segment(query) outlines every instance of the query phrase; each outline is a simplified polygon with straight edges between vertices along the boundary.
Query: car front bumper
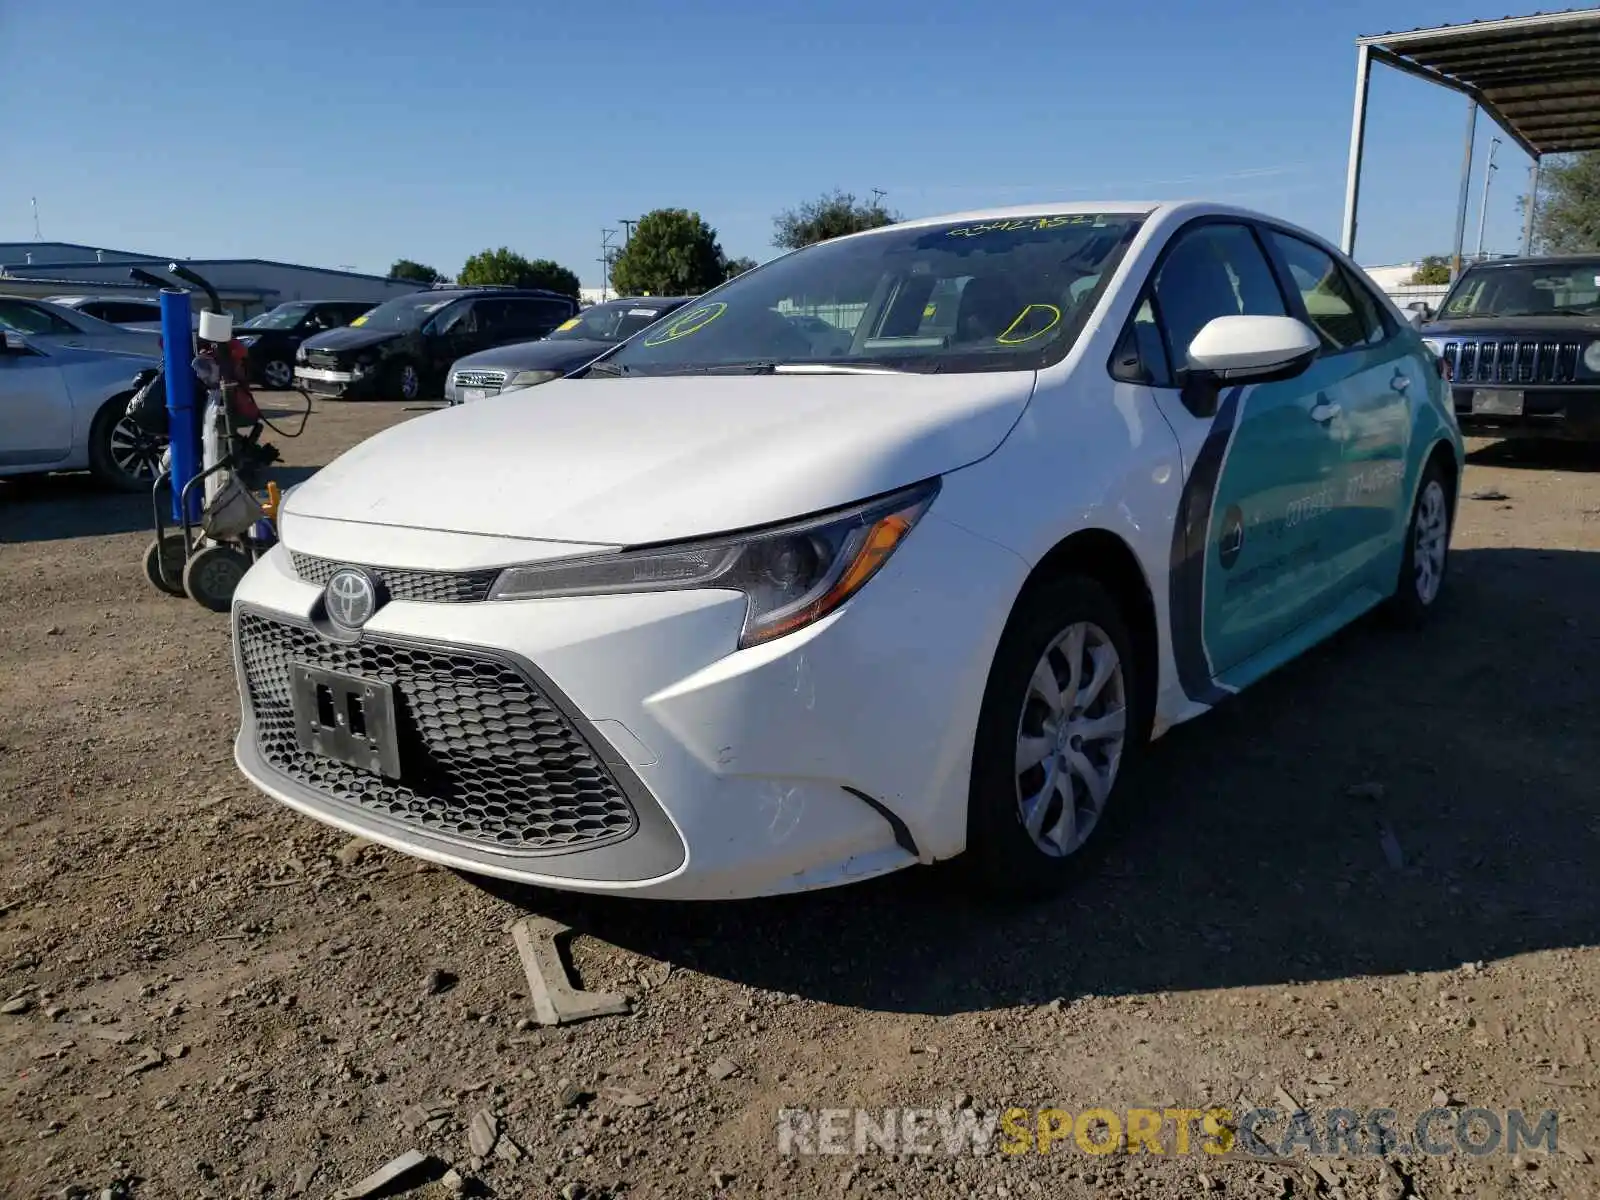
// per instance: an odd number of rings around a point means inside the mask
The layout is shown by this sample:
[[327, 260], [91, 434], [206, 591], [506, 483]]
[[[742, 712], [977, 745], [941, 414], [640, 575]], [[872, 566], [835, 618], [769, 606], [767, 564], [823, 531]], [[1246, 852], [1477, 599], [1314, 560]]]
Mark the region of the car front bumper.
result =
[[1495, 437], [1542, 437], [1582, 441], [1600, 440], [1600, 386], [1579, 384], [1571, 385], [1508, 387], [1457, 384], [1451, 390], [1458, 424], [1464, 434]]
[[[499, 789], [486, 809], [501, 828], [522, 819], [527, 792], [550, 792], [544, 765], [505, 747], [504, 712], [521, 702], [472, 699], [464, 712], [460, 678], [419, 682], [406, 673], [445, 654], [508, 663], [581, 737], [633, 810], [633, 829], [619, 838], [615, 829], [584, 845], [505, 848], [441, 823], [439, 799], [394, 804], [392, 787], [375, 803], [325, 771], [283, 766], [281, 713], [255, 712], [250, 646], [239, 630], [265, 619], [288, 628], [294, 654], [314, 657], [332, 646], [316, 628], [323, 588], [296, 575], [289, 550], [277, 546], [250, 571], [236, 593], [234, 620], [243, 717], [235, 748], [239, 767], [260, 789], [307, 815], [404, 852], [455, 868], [555, 888], [681, 899], [745, 898], [837, 885], [958, 853], [964, 847], [973, 732], [994, 648], [1027, 569], [1022, 559], [929, 514], [877, 577], [842, 609], [802, 631], [749, 650], [735, 649], [746, 600], [737, 592], [697, 591], [506, 602], [440, 603], [392, 599], [366, 623], [360, 641], [396, 651], [368, 661], [370, 676], [394, 687], [403, 743], [430, 721], [426, 744], [410, 745], [401, 777], [426, 775], [440, 742], [477, 745], [474, 770], [493, 768]], [[312, 552], [329, 560], [372, 562], [383, 531], [328, 531]], [[452, 712], [437, 712], [441, 695], [454, 697]], [[505, 787], [507, 768], [529, 772]]]
[[339, 398], [343, 397], [352, 398], [375, 394], [377, 373], [374, 369], [359, 373], [353, 371], [296, 365], [294, 372], [295, 385], [311, 394]]

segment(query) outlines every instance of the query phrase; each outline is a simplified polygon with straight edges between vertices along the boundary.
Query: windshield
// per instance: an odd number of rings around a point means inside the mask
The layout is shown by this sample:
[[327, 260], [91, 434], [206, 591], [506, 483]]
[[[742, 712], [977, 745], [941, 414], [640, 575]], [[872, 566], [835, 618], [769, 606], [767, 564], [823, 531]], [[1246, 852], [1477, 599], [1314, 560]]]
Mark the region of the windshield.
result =
[[646, 306], [635, 302], [622, 301], [595, 305], [565, 322], [549, 335], [549, 340], [585, 340], [607, 342], [616, 342], [624, 340], [656, 321], [670, 309]]
[[1477, 266], [1467, 271], [1447, 298], [1441, 314], [1455, 318], [1488, 318], [1545, 315], [1600, 315], [1600, 258], [1554, 264], [1509, 266]]
[[812, 364], [816, 368], [860, 366], [919, 371], [1034, 370], [1065, 355], [1110, 273], [1144, 219], [1140, 215], [1078, 213], [901, 228], [816, 244], [741, 275], [701, 300], [690, 302], [642, 337], [632, 340], [598, 364], [597, 373], [648, 374]]
[[442, 296], [426, 292], [391, 299], [351, 321], [352, 326], [370, 329], [393, 330], [411, 330], [419, 327], [429, 316], [458, 300], [459, 296]]
[[310, 309], [310, 304], [295, 304], [291, 303], [278, 306], [266, 312], [253, 317], [242, 323], [241, 328], [268, 329], [289, 329], [298, 325]]

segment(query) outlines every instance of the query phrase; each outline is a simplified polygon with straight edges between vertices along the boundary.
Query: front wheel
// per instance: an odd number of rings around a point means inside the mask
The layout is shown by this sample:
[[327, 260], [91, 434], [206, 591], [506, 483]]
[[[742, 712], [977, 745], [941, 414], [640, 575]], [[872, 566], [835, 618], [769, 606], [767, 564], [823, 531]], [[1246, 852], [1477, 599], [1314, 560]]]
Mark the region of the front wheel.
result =
[[263, 364], [261, 374], [266, 388], [270, 390], [288, 390], [293, 386], [294, 378], [293, 363], [282, 359], [271, 359]]
[[1449, 483], [1438, 461], [1434, 460], [1425, 468], [1407, 531], [1396, 590], [1388, 605], [1389, 616], [1401, 625], [1414, 627], [1422, 625], [1437, 605], [1445, 583], [1451, 530], [1451, 504]]
[[1036, 897], [1057, 893], [1072, 879], [1115, 797], [1119, 783], [1141, 748], [1143, 722], [1137, 718], [1141, 681], [1129, 634], [1116, 601], [1097, 581], [1084, 577], [1069, 577], [1030, 589], [1007, 626], [992, 666], [978, 722], [969, 799], [967, 863], [976, 882], [986, 890], [1011, 896]]
[[422, 392], [422, 380], [419, 368], [414, 362], [402, 361], [391, 368], [389, 374], [389, 386], [385, 389], [386, 397], [397, 397], [403, 401], [410, 402], [417, 400]]

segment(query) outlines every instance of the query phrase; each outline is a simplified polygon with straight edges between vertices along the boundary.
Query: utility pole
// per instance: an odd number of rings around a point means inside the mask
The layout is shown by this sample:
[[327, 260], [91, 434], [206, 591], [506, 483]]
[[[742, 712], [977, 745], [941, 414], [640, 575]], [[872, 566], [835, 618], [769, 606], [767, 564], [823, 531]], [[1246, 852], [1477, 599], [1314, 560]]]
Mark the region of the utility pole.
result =
[[1494, 161], [1496, 150], [1501, 143], [1500, 137], [1493, 137], [1490, 143], [1486, 165], [1483, 194], [1480, 206], [1480, 220], [1477, 238], [1476, 259], [1480, 262], [1483, 258], [1483, 251], [1488, 201], [1493, 175], [1497, 168]]
[[33, 220], [35, 228], [35, 239], [42, 241], [42, 237], [40, 228], [37, 201], [36, 197], [32, 197], [31, 201]]
[[631, 232], [633, 225], [637, 224], [637, 219], [619, 219], [619, 223], [623, 226], [624, 231], [625, 245], [631, 242]]
[[881, 208], [881, 199], [888, 194], [885, 190], [877, 188], [872, 188], [873, 200], [873, 208]]
[[610, 240], [615, 234], [616, 230], [602, 228], [601, 254], [599, 260], [602, 266], [602, 302], [608, 299], [611, 263], [616, 249], [611, 245]]

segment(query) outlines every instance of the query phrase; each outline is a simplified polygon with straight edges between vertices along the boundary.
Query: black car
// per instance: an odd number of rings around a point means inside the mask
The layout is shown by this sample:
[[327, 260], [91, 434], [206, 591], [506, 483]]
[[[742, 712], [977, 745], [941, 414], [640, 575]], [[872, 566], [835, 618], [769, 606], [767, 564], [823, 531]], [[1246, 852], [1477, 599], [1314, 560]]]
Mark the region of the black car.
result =
[[235, 339], [247, 348], [247, 366], [251, 382], [270, 389], [284, 389], [294, 385], [293, 373], [296, 351], [305, 340], [320, 333], [346, 326], [373, 307], [371, 302], [333, 301], [297, 301], [284, 303], [241, 323]]
[[1465, 271], [1420, 333], [1443, 362], [1451, 378], [1455, 412], [1464, 433], [1499, 437], [1538, 436], [1600, 441], [1600, 255], [1496, 260], [1475, 264]]
[[371, 310], [345, 328], [319, 334], [300, 345], [295, 372], [295, 381], [309, 392], [329, 396], [354, 398], [365, 397], [411, 400], [440, 394], [450, 365], [463, 356], [501, 345], [543, 337], [578, 312], [576, 298], [542, 289], [442, 287], [398, 297]]
[[506, 345], [459, 359], [452, 367], [444, 395], [450, 404], [458, 404], [513, 388], [533, 386], [566, 375], [591, 362], [601, 354], [688, 303], [694, 297], [636, 297], [596, 304], [563, 323], [544, 340]]

